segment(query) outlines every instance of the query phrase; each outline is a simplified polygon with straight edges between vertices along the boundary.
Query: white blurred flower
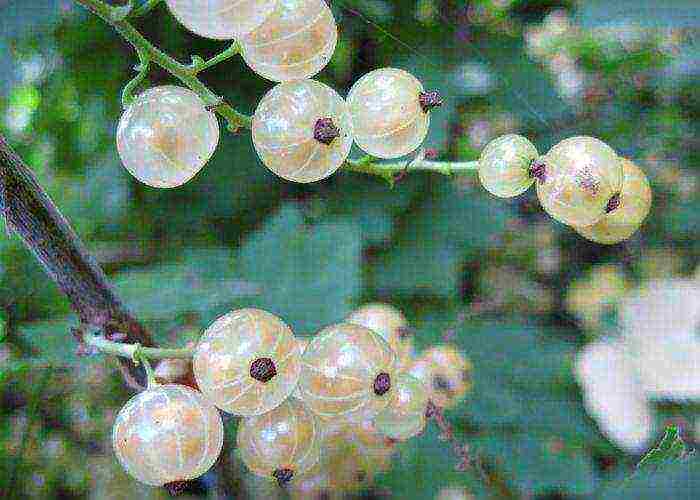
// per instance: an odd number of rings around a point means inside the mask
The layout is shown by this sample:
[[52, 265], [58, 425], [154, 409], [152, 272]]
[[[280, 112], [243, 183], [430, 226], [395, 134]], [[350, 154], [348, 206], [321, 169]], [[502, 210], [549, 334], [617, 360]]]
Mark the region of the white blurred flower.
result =
[[634, 357], [635, 368], [638, 372], [642, 386], [649, 398], [677, 400], [696, 399], [700, 398], [700, 339], [697, 332], [700, 327], [700, 285], [697, 281], [682, 279], [652, 281], [645, 287], [628, 297], [623, 303], [620, 313], [623, 337]]
[[453, 78], [454, 83], [467, 94], [476, 95], [481, 95], [486, 94], [494, 88], [495, 80], [493, 73], [483, 64], [471, 62], [460, 65], [455, 71]]
[[435, 500], [473, 500], [474, 496], [465, 489], [467, 488], [460, 487], [449, 487], [439, 490], [437, 496], [436, 494]]
[[577, 380], [583, 391], [584, 403], [589, 414], [596, 419], [601, 430], [611, 441], [626, 451], [636, 453], [644, 450], [653, 434], [654, 428], [654, 416], [638, 381], [632, 360], [624, 345], [618, 341], [605, 340], [587, 345], [578, 355], [575, 368]]

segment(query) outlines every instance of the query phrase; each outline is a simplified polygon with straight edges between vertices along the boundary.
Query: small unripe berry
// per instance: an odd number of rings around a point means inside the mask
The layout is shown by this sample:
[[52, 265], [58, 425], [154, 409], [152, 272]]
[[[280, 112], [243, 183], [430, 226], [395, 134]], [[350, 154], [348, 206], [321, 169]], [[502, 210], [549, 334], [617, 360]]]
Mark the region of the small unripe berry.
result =
[[359, 147], [370, 155], [382, 158], [395, 158], [409, 154], [420, 146], [427, 134], [430, 120], [429, 111], [431, 106], [438, 105], [441, 101], [430, 93], [426, 93], [420, 81], [406, 71], [393, 68], [382, 68], [366, 74], [353, 85], [347, 97], [347, 101], [352, 117], [355, 140]]
[[592, 226], [575, 228], [577, 232], [589, 240], [603, 244], [615, 244], [627, 239], [639, 228], [649, 212], [651, 206], [652, 194], [648, 180], [644, 172], [631, 161], [627, 159], [622, 159], [623, 175], [623, 183], [619, 195], [613, 198], [614, 202], [608, 204], [606, 215], [598, 222]]
[[276, 0], [165, 0], [174, 17], [190, 31], [203, 37], [220, 40], [227, 40], [237, 38], [260, 26], [273, 11], [277, 2]]
[[321, 436], [320, 427], [314, 416], [300, 401], [289, 399], [276, 408], [264, 414], [243, 418], [239, 426], [237, 436], [238, 449], [245, 464], [255, 474], [271, 479], [275, 479], [281, 484], [287, 483], [310, 468], [319, 460]]
[[267, 412], [280, 405], [292, 392], [296, 386], [300, 371], [300, 354], [297, 343], [289, 327], [276, 316], [258, 309], [241, 309], [229, 313], [217, 319], [204, 333], [194, 353], [193, 366], [198, 385], [207, 398], [224, 411], [240, 415], [257, 415]]
[[131, 398], [120, 411], [116, 418], [113, 430], [113, 446], [118, 459], [128, 473], [143, 483], [155, 486], [197, 478], [212, 466], [220, 454], [223, 443], [223, 424], [218, 411], [198, 392], [186, 386], [170, 384], [153, 386]]
[[117, 148], [124, 167], [138, 180], [152, 187], [169, 188], [180, 186], [194, 177], [213, 155], [219, 140], [219, 126], [215, 115], [206, 109], [201, 99], [191, 90], [175, 86], [162, 86], [149, 89], [138, 96], [122, 115], [117, 130]]
[[299, 387], [303, 401], [320, 417], [348, 417], [361, 413], [366, 416], [372, 416], [389, 404], [394, 390], [393, 381], [396, 369], [396, 355], [384, 339], [372, 331], [359, 325], [344, 323], [325, 328], [312, 339], [302, 358], [302, 372], [299, 379]]
[[274, 10], [260, 26], [240, 39], [242, 47], [242, 55], [248, 65], [254, 72], [267, 79], [280, 82], [310, 78], [326, 66], [332, 56], [337, 42], [337, 28], [332, 12], [324, 0], [279, 0]]
[[423, 382], [428, 391], [428, 397], [436, 406], [449, 409], [457, 405], [465, 396], [471, 387], [471, 373], [472, 367], [471, 362], [464, 357], [462, 353], [452, 346], [446, 345], [431, 348], [418, 357], [409, 369], [408, 373]]
[[428, 392], [423, 382], [406, 373], [402, 373], [396, 377], [396, 387], [392, 400], [386, 409], [382, 410], [374, 419], [374, 423], [377, 429], [385, 435], [393, 439], [406, 440], [418, 434], [423, 430], [426, 420], [425, 414], [428, 402]]
[[538, 156], [537, 148], [527, 139], [519, 135], [509, 134], [497, 138], [490, 142], [483, 150], [480, 158], [478, 171], [480, 181], [483, 187], [493, 195], [504, 198], [516, 196], [523, 193], [536, 181], [529, 171], [533, 162]]
[[344, 100], [331, 88], [313, 79], [279, 84], [269, 91], [260, 102], [253, 118], [252, 135], [254, 146], [263, 163], [275, 174], [290, 181], [306, 183], [324, 179], [338, 170], [346, 159], [352, 145], [352, 130], [350, 114]]
[[623, 177], [621, 161], [613, 149], [603, 142], [595, 138], [579, 136], [567, 139], [557, 144], [545, 155], [533, 163], [533, 175], [537, 176], [537, 195], [544, 209], [554, 218], [565, 224], [577, 227], [584, 227], [592, 225], [602, 219], [610, 199], [620, 191]]
[[412, 341], [409, 331], [409, 324], [402, 312], [389, 304], [371, 303], [358, 308], [347, 317], [346, 322], [356, 324], [368, 328], [381, 336], [398, 355], [399, 371], [409, 364], [414, 353]]

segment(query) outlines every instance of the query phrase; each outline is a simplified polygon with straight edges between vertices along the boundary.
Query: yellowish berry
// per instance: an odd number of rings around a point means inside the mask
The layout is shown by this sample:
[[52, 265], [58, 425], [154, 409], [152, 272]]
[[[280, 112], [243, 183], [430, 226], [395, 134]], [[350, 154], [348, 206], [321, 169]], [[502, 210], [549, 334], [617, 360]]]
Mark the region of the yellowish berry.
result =
[[395, 393], [389, 406], [377, 415], [373, 421], [378, 431], [393, 439], [406, 440], [422, 432], [426, 422], [426, 410], [428, 402], [428, 390], [423, 382], [404, 372], [397, 376]]
[[431, 348], [419, 356], [409, 368], [408, 373], [424, 383], [428, 391], [428, 398], [437, 406], [448, 409], [454, 407], [463, 400], [466, 394], [471, 388], [471, 378], [472, 364], [461, 352], [451, 345], [444, 345]]
[[513, 134], [509, 134], [497, 138], [490, 142], [484, 149], [479, 160], [478, 172], [480, 181], [483, 187], [492, 194], [499, 197], [513, 197], [523, 193], [535, 182], [535, 178], [531, 175], [530, 170], [531, 165], [538, 156], [537, 150], [533, 144], [523, 136]]
[[593, 137], [577, 136], [562, 141], [553, 147], [547, 154], [536, 160], [531, 168], [532, 175], [537, 178], [537, 192], [540, 202], [547, 213], [558, 221], [571, 226], [580, 227], [591, 226], [603, 218], [607, 206], [613, 196], [621, 191], [623, 177], [622, 162], [613, 149], [603, 142]]

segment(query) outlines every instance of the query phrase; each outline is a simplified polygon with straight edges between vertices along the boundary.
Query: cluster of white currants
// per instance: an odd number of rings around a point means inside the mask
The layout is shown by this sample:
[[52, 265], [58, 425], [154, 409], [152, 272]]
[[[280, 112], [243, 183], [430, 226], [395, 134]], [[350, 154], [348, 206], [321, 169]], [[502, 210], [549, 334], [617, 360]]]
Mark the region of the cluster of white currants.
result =
[[611, 147], [596, 138], [583, 136], [571, 137], [555, 145], [546, 155], [540, 156], [535, 147], [528, 139], [518, 135], [507, 135], [495, 139], [484, 148], [479, 161], [479, 179], [486, 190], [499, 197], [513, 197], [525, 192], [533, 183], [537, 182], [537, 195], [545, 211], [555, 219], [573, 228], [584, 237], [596, 242], [606, 244], [615, 244], [627, 239], [639, 228], [649, 212], [651, 204], [651, 189], [645, 173], [630, 160], [619, 157]]
[[405, 318], [397, 309], [381, 304], [372, 304], [358, 309], [342, 323], [327, 327], [309, 339], [296, 338], [289, 327], [278, 317], [258, 309], [235, 310], [219, 318], [206, 329], [194, 351], [192, 366], [199, 391], [177, 384], [153, 384], [130, 400], [118, 414], [113, 430], [113, 444], [121, 464], [136, 479], [150, 485], [163, 485], [196, 478], [208, 470], [221, 452], [223, 440], [223, 424], [217, 409], [243, 417], [238, 427], [237, 448], [244, 463], [255, 474], [284, 484], [307, 473], [326, 477], [334, 460], [321, 459], [340, 436], [374, 439], [374, 443], [391, 446], [394, 440], [406, 440], [422, 432], [425, 426], [428, 401], [438, 406], [451, 407], [463, 398], [468, 389], [471, 366], [457, 350], [446, 346], [433, 348], [416, 358]]
[[[253, 144], [264, 165], [277, 175], [290, 181], [306, 183], [324, 179], [339, 169], [348, 157], [353, 140], [368, 154], [381, 158], [396, 158], [410, 153], [418, 148], [428, 134], [429, 110], [442, 103], [438, 92], [426, 92], [420, 82], [406, 71], [390, 68], [375, 70], [361, 78], [351, 89], [346, 102], [334, 89], [312, 79], [330, 60], [337, 42], [337, 27], [331, 11], [323, 0], [168, 0], [169, 9], [181, 23], [196, 34], [215, 39], [237, 39], [244, 59], [253, 71], [265, 78], [279, 83], [262, 98], [253, 117], [252, 130]], [[127, 109], [120, 120], [117, 137], [118, 149], [124, 166], [137, 180], [154, 187], [166, 188], [180, 186], [196, 175], [211, 157], [218, 143], [219, 131], [215, 115], [194, 92], [182, 87], [166, 86], [151, 89], [141, 94]]]

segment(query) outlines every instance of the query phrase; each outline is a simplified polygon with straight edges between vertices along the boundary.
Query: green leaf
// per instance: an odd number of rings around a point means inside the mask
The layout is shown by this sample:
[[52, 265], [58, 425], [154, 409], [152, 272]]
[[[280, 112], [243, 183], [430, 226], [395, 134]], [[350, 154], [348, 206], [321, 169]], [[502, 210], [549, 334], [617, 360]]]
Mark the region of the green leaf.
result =
[[672, 463], [683, 460], [687, 458], [688, 450], [680, 435], [679, 430], [677, 426], [668, 426], [663, 437], [659, 444], [648, 452], [640, 461], [637, 466], [638, 471], [651, 471], [655, 472]]

